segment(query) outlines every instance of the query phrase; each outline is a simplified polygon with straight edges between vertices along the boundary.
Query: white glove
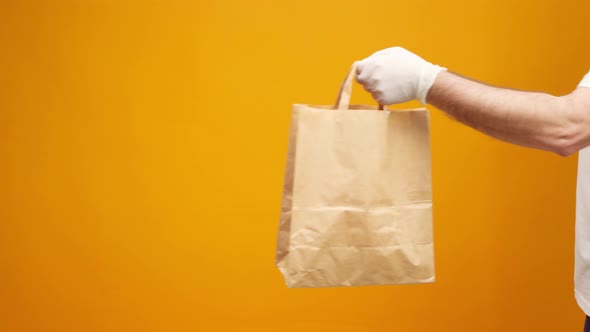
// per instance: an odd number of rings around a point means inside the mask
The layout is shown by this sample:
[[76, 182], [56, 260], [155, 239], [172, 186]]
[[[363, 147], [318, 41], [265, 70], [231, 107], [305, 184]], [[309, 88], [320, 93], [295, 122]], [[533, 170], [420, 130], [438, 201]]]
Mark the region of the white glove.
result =
[[416, 99], [425, 104], [427, 94], [433, 84], [438, 73], [446, 68], [431, 64], [412, 52], [400, 47], [393, 47], [379, 51], [357, 63], [357, 80], [368, 91], [379, 104], [387, 105], [406, 102]]

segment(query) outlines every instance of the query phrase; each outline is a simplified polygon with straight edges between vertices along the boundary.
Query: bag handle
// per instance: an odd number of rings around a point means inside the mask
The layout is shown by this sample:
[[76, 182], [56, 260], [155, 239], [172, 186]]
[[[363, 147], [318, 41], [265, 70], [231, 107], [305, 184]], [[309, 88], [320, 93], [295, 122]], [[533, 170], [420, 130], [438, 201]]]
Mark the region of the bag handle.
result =
[[[343, 82], [340, 89], [337, 99], [335, 107], [338, 110], [349, 110], [351, 96], [353, 79], [356, 75], [357, 67], [357, 62], [354, 62], [351, 67], [347, 76]], [[385, 105], [379, 105], [379, 110], [384, 110], [386, 109]]]

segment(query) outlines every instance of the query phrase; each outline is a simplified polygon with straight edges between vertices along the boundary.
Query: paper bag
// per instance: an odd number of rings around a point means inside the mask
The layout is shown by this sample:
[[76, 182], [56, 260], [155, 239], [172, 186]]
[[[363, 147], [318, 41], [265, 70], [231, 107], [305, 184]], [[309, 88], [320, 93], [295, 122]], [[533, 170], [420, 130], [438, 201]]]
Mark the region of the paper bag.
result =
[[356, 69], [354, 64], [342, 86], [335, 106], [293, 105], [285, 180], [275, 263], [283, 275], [288, 287], [319, 287], [425, 283], [434, 282], [434, 268], [432, 226], [431, 171], [428, 111], [424, 109], [392, 110], [362, 105], [349, 105], [353, 79]]

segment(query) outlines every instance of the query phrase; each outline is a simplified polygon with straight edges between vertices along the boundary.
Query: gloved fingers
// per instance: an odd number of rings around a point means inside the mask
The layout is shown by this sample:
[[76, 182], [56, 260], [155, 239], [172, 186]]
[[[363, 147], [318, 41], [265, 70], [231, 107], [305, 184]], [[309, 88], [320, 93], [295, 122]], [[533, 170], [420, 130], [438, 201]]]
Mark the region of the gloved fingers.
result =
[[366, 62], [364, 60], [359, 62], [357, 65], [356, 76], [357, 82], [363, 85], [366, 83], [370, 73], [366, 65], [365, 66]]
[[380, 91], [376, 90], [378, 91], [373, 91], [371, 94], [373, 98], [378, 104], [383, 105], [388, 105], [388, 101], [386, 100], [384, 95], [382, 91]]
[[360, 74], [362, 71], [365, 65], [366, 61], [366, 59], [364, 59], [355, 62], [356, 68], [356, 75]]
[[370, 83], [373, 79], [371, 79], [375, 76], [374, 74], [376, 67], [374, 63], [370, 62], [368, 62], [366, 58], [357, 64], [356, 76], [356, 80], [361, 84], [366, 86], [364, 87], [367, 88], [366, 84]]
[[[356, 62], [356, 66], [357, 70], [356, 69], [357, 78], [361, 75], [361, 79], [367, 75], [363, 75], [362, 76], [363, 72], [367, 72], [367, 69], [369, 69], [369, 67], [374, 67], [375, 63], [379, 62], [379, 58], [383, 56], [388, 54], [388, 49], [384, 50], [379, 51], [368, 57]], [[358, 82], [361, 83], [361, 81]]]
[[374, 73], [376, 70], [376, 66], [375, 66], [371, 64], [367, 64], [363, 69], [357, 76], [357, 81], [364, 86], [365, 90], [369, 91], [367, 92], [372, 92], [375, 88], [376, 82]]
[[377, 90], [378, 86], [379, 80], [374, 78], [375, 77], [372, 77], [366, 81], [364, 85], [365, 90], [371, 93]]

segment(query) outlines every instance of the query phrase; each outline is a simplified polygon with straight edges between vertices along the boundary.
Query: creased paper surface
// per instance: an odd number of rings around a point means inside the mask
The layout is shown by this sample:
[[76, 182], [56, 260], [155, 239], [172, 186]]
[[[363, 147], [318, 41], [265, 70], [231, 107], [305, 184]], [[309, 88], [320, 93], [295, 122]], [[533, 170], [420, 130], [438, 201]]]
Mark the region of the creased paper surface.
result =
[[293, 110], [276, 257], [276, 263], [289, 287], [324, 287], [416, 283], [434, 282], [432, 222], [431, 172], [428, 113], [426, 109], [395, 111], [380, 111], [371, 106], [355, 105], [345, 110], [338, 110], [330, 106], [294, 105]]

